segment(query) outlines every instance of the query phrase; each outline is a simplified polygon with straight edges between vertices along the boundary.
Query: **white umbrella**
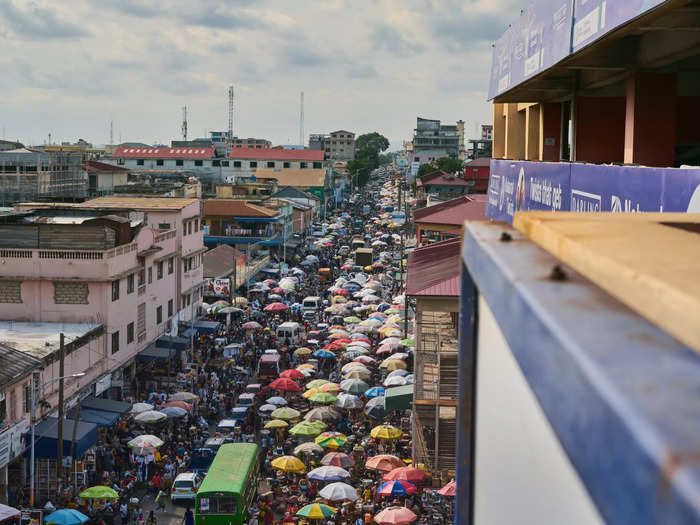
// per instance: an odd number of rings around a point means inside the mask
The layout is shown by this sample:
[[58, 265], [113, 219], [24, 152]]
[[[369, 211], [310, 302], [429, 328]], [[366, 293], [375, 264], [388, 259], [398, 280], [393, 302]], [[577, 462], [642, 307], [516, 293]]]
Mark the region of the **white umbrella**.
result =
[[276, 405], [272, 404], [263, 404], [259, 409], [259, 411], [264, 412], [272, 412], [278, 408]]
[[387, 377], [384, 382], [383, 384], [385, 387], [398, 386], [403, 386], [407, 384], [406, 379], [403, 377], [399, 376], [395, 376], [393, 377]]
[[413, 384], [414, 382], [414, 375], [412, 374], [408, 374], [410, 375], [405, 376], [405, 381], [406, 379], [407, 384]]
[[169, 396], [170, 401], [180, 401], [191, 402], [197, 400], [198, 396], [190, 392], [186, 392], [182, 391], [183, 392], [178, 392]]
[[333, 501], [340, 501], [347, 500], [354, 501], [358, 499], [357, 491], [351, 486], [342, 482], [335, 482], [327, 485], [319, 491], [319, 496], [325, 499]]
[[313, 255], [307, 255], [305, 259], [314, 262], [318, 262], [319, 260], [319, 258], [317, 256]]
[[143, 412], [135, 416], [135, 421], [141, 423], [153, 423], [161, 421], [167, 419], [167, 415], [163, 413], [158, 411], [151, 410], [149, 411]]
[[[398, 376], [403, 377], [409, 375], [409, 371], [402, 369], [398, 369], [391, 372], [387, 375], [387, 379], [389, 378]], [[396, 356], [391, 356], [392, 359]]]
[[135, 403], [132, 407], [132, 413], [137, 414], [144, 412], [153, 410], [154, 406], [150, 404], [146, 403]]
[[330, 466], [323, 466], [312, 470], [307, 474], [307, 478], [319, 481], [338, 481], [350, 478], [350, 473], [346, 470], [340, 467]]
[[154, 448], [158, 448], [164, 444], [164, 441], [156, 436], [145, 434], [132, 439], [126, 444], [130, 447], [145, 446], [150, 446]]
[[276, 396], [266, 399], [266, 403], [273, 405], [280, 406], [284, 406], [288, 404], [288, 403], [284, 398]]
[[339, 408], [348, 409], [355, 409], [363, 407], [363, 403], [361, 399], [356, 395], [350, 394], [340, 393], [337, 398], [336, 404]]

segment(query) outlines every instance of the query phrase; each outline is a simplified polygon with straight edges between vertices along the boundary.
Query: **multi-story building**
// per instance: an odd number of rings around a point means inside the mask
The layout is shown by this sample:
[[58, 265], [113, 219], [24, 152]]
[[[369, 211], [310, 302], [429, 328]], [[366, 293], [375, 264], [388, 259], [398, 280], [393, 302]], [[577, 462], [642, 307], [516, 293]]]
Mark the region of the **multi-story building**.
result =
[[443, 125], [440, 120], [425, 119], [418, 117], [413, 139], [413, 156], [421, 158], [418, 162], [422, 162], [422, 153], [428, 151], [444, 151], [446, 156], [453, 158], [458, 158], [459, 154], [459, 137], [457, 129], [457, 125]]
[[87, 177], [82, 168], [82, 157], [81, 153], [65, 152], [44, 152], [23, 148], [0, 151], [0, 205], [7, 206], [23, 201], [39, 201], [48, 200], [57, 201], [68, 200], [73, 201], [82, 200], [86, 197], [87, 189]]
[[328, 139], [328, 135], [324, 134], [309, 134], [309, 149], [313, 150], [317, 150], [326, 151], [326, 142]]
[[121, 167], [93, 160], [88, 160], [83, 163], [83, 169], [87, 172], [88, 180], [88, 196], [94, 197], [112, 194], [115, 192], [115, 188], [119, 186], [125, 186], [128, 182], [128, 176], [129, 170]]
[[231, 141], [231, 148], [241, 148], [262, 149], [271, 148], [272, 144], [269, 140], [258, 138], [245, 138], [233, 137]]
[[247, 148], [232, 148], [228, 155], [234, 175], [240, 177], [249, 177], [256, 174], [257, 169], [265, 169], [280, 172], [287, 170], [304, 170], [309, 169], [320, 170], [325, 168], [324, 156], [323, 151], [274, 148], [263, 148], [259, 149]]
[[208, 199], [203, 202], [203, 216], [204, 240], [210, 247], [219, 244], [229, 244], [244, 252], [250, 244], [264, 244], [269, 247], [279, 245], [282, 234], [283, 218], [281, 212], [240, 199]]
[[353, 160], [355, 157], [355, 134], [351, 132], [343, 130], [338, 130], [340, 131], [331, 132], [326, 143], [326, 151], [329, 155], [329, 160], [334, 161], [342, 161]]
[[483, 124], [481, 126], [481, 140], [492, 140], [493, 136], [493, 125], [489, 125]]

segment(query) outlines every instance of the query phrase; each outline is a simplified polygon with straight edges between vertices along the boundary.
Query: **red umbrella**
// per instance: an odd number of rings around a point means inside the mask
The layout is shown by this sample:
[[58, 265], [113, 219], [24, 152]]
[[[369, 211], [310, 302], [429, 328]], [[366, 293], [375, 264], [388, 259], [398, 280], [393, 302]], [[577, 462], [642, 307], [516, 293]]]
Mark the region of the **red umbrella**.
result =
[[342, 288], [338, 288], [334, 293], [336, 295], [340, 295], [344, 296], [349, 297], [350, 293], [349, 291]]
[[327, 466], [335, 466], [343, 468], [347, 468], [354, 465], [355, 463], [354, 459], [347, 454], [340, 452], [330, 452], [321, 459], [321, 464]]
[[192, 405], [189, 404], [183, 401], [172, 401], [165, 403], [163, 407], [165, 408], [172, 407], [176, 407], [181, 408], [189, 412], [193, 409]]
[[388, 353], [388, 354], [392, 353], [393, 349], [390, 346], [384, 345], [377, 349], [375, 353], [378, 355]]
[[346, 343], [340, 343], [337, 341], [333, 341], [335, 342], [330, 343], [323, 347], [325, 350], [329, 350], [333, 351], [340, 350], [344, 348]]
[[242, 325], [243, 330], [252, 330], [261, 329], [262, 327], [260, 324], [254, 321], [249, 321]]
[[283, 303], [279, 302], [275, 302], [270, 304], [264, 308], [264, 311], [273, 312], [280, 311], [284, 311], [289, 309], [289, 307]]
[[380, 525], [408, 525], [417, 519], [417, 516], [409, 509], [405, 507], [398, 507], [389, 507], [383, 510], [373, 517], [375, 522]]
[[421, 482], [426, 476], [425, 472], [419, 469], [411, 467], [400, 467], [392, 470], [383, 476], [383, 481], [400, 480], [406, 480], [412, 482]]
[[290, 369], [283, 371], [279, 376], [280, 378], [297, 379], [301, 379], [306, 377], [302, 372], [296, 369]]
[[440, 489], [437, 491], [439, 495], [455, 497], [457, 488], [456, 481], [452, 480]]
[[274, 294], [281, 294], [285, 293], [285, 291], [284, 289], [279, 287], [274, 287], [276, 288], [271, 289], [271, 293]]
[[369, 458], [364, 466], [367, 468], [387, 472], [404, 466], [403, 462], [397, 457], [393, 455], [381, 454]]
[[378, 491], [378, 494], [385, 496], [407, 496], [417, 492], [417, 487], [413, 484], [405, 480], [393, 480], [384, 483]]
[[334, 341], [334, 343], [348, 344], [354, 341], [348, 338], [339, 338]]
[[270, 383], [269, 387], [276, 390], [283, 391], [294, 392], [298, 392], [302, 390], [294, 381], [288, 378], [279, 378]]

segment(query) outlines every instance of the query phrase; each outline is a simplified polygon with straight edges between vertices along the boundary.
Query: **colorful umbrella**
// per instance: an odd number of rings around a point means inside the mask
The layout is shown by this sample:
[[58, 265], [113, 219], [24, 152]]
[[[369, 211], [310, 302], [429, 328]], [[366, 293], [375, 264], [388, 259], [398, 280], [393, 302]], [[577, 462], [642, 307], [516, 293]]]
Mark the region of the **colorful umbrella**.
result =
[[355, 316], [348, 316], [343, 319], [345, 323], [350, 324], [357, 324], [361, 322], [361, 319]]
[[286, 428], [290, 425], [285, 421], [280, 419], [273, 419], [265, 424], [263, 428], [268, 429]]
[[413, 483], [421, 482], [426, 476], [425, 472], [417, 468], [404, 466], [392, 470], [382, 476], [384, 481], [397, 480], [401, 479], [409, 481]]
[[337, 397], [329, 393], [325, 392], [318, 392], [309, 397], [309, 401], [316, 403], [323, 404], [329, 404], [337, 402]]
[[136, 415], [134, 420], [139, 423], [156, 423], [165, 420], [168, 416], [163, 413], [158, 411], [150, 410], [151, 411], [146, 411]]
[[79, 497], [87, 499], [118, 499], [119, 496], [117, 492], [111, 488], [106, 486], [101, 486], [97, 485], [89, 488], [80, 493]]
[[270, 462], [270, 466], [278, 470], [286, 472], [305, 473], [306, 467], [303, 462], [294, 456], [281, 456], [276, 458]]
[[347, 443], [347, 438], [344, 434], [337, 432], [325, 432], [315, 438], [315, 443], [325, 448], [330, 448], [335, 449], [339, 448], [343, 446]]
[[417, 516], [409, 509], [405, 507], [392, 506], [384, 509], [376, 515], [374, 517], [374, 521], [379, 525], [408, 525], [417, 519]]
[[417, 487], [413, 484], [405, 480], [392, 480], [385, 482], [379, 486], [377, 493], [383, 496], [389, 497], [396, 496], [407, 496], [417, 492]]
[[313, 437], [317, 436], [322, 433], [326, 426], [322, 421], [303, 421], [298, 423], [293, 427], [289, 430], [290, 435], [293, 435], [309, 437]]
[[369, 458], [365, 465], [366, 468], [385, 472], [389, 472], [394, 469], [404, 467], [404, 464], [397, 456], [385, 454], [381, 454]]
[[325, 379], [316, 379], [307, 383], [306, 387], [309, 389], [319, 388], [323, 385], [329, 383], [329, 381]]
[[298, 411], [289, 407], [281, 407], [272, 412], [270, 416], [275, 419], [292, 420], [299, 418], [302, 414]]
[[55, 511], [44, 518], [44, 523], [51, 523], [57, 525], [78, 525], [88, 521], [89, 517], [74, 509], [66, 509], [68, 508]]
[[279, 302], [275, 302], [266, 306], [263, 310], [269, 312], [273, 312], [284, 311], [289, 309], [289, 307], [283, 303]]
[[307, 474], [307, 478], [319, 481], [342, 481], [350, 478], [350, 473], [346, 470], [340, 467], [330, 466], [322, 466], [311, 471]]
[[328, 452], [321, 460], [321, 464], [328, 466], [335, 466], [339, 467], [346, 468], [353, 466], [355, 462], [353, 458], [347, 454], [340, 452]]
[[455, 480], [452, 480], [436, 492], [441, 495], [453, 497], [456, 496], [456, 492], [457, 486]]
[[298, 392], [302, 390], [293, 380], [286, 378], [279, 378], [270, 383], [270, 388], [281, 391], [294, 392]]
[[341, 391], [340, 390], [340, 386], [336, 383], [328, 382], [318, 387], [321, 392], [333, 393]]
[[293, 452], [295, 455], [304, 454], [321, 454], [325, 451], [321, 446], [315, 443], [311, 442], [306, 442], [301, 444], [294, 448]]
[[385, 395], [385, 388], [383, 387], [376, 386], [370, 388], [366, 391], [364, 392], [364, 396], [368, 398], [373, 398], [380, 397]]
[[279, 377], [283, 378], [294, 379], [300, 379], [305, 378], [305, 376], [300, 370], [294, 369], [288, 369], [290, 370], [285, 370], [279, 374]]
[[399, 428], [389, 425], [380, 425], [373, 428], [370, 432], [371, 437], [376, 439], [391, 440], [399, 439], [403, 436], [403, 432]]
[[330, 501], [356, 501], [359, 497], [355, 488], [354, 488], [348, 484], [341, 482], [335, 482], [327, 485], [319, 491], [318, 495], [323, 498]]
[[301, 508], [296, 514], [298, 516], [305, 517], [311, 519], [324, 519], [329, 518], [334, 516], [337, 510], [325, 504], [317, 503], [312, 503], [314, 504], [307, 505]]
[[302, 394], [302, 398], [308, 399], [312, 396], [316, 394], [321, 392], [319, 388], [311, 388], [307, 390]]

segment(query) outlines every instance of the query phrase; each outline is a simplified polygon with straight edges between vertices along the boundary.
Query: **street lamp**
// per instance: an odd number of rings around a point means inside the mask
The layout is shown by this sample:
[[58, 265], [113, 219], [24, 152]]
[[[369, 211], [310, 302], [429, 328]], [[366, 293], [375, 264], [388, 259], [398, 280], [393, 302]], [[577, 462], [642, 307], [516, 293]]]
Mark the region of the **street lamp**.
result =
[[[31, 440], [30, 463], [30, 507], [34, 507], [35, 481], [35, 426], [36, 390], [39, 390], [39, 397], [41, 397], [42, 390], [47, 385], [62, 380], [81, 377], [87, 374], [84, 372], [54, 378], [39, 384], [36, 389], [32, 385], [31, 394]], [[57, 461], [61, 462], [63, 458], [57, 458]]]

